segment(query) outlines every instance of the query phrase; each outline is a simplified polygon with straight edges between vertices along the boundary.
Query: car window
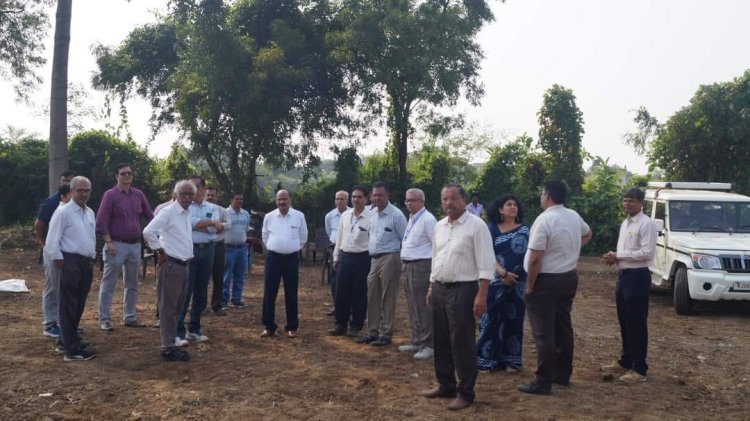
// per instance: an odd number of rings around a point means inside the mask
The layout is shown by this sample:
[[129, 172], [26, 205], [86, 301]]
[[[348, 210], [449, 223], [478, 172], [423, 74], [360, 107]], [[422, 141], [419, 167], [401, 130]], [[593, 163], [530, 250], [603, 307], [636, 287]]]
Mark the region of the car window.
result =
[[750, 203], [738, 202], [681, 201], [669, 201], [669, 222], [670, 230], [675, 231], [704, 232], [750, 232]]

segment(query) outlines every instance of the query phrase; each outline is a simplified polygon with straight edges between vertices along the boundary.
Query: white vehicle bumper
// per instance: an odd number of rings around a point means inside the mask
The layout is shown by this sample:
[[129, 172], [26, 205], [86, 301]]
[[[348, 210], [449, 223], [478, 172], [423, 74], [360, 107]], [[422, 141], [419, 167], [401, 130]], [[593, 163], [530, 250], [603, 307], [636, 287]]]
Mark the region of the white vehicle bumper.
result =
[[722, 271], [712, 270], [687, 270], [690, 298], [697, 300], [713, 301], [724, 300], [750, 300], [750, 273], [730, 273]]

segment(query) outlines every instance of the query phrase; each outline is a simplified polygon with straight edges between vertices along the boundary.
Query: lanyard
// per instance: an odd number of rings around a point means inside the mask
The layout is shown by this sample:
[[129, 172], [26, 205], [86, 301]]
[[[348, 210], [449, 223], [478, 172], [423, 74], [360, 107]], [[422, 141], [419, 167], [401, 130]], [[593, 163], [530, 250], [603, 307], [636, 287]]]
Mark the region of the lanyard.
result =
[[423, 207], [421, 210], [412, 216], [410, 218], [408, 222], [407, 227], [404, 234], [404, 241], [407, 239], [408, 235], [411, 230], [416, 224], [426, 210], [427, 209]]

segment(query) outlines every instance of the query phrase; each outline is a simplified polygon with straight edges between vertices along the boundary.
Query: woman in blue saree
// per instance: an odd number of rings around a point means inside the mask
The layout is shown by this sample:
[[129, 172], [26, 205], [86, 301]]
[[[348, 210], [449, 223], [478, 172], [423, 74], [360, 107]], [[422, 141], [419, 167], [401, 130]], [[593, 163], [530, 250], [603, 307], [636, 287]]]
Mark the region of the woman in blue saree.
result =
[[497, 371], [518, 371], [522, 366], [522, 351], [523, 329], [525, 311], [524, 294], [526, 279], [523, 263], [528, 243], [529, 227], [522, 224], [523, 213], [519, 200], [514, 195], [504, 195], [487, 207], [488, 226], [492, 235], [496, 261], [494, 278], [490, 283], [487, 298], [487, 309], [480, 322], [480, 334], [477, 345], [477, 361], [480, 372]]

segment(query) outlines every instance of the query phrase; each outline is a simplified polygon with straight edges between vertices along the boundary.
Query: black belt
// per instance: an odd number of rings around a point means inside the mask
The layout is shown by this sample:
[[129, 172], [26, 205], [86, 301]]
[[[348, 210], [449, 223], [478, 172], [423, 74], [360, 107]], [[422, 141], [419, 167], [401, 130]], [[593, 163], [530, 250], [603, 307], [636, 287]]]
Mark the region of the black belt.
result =
[[647, 271], [650, 269], [647, 267], [644, 267], [640, 268], [633, 268], [619, 269], [618, 272], [625, 274], [630, 273], [634, 273]]
[[132, 240], [124, 240], [113, 238], [112, 237], [112, 241], [114, 241], [129, 244], [133, 244], [140, 243], [140, 239]]
[[200, 249], [201, 249], [214, 246], [213, 245], [213, 242], [209, 242], [205, 243], [194, 243], [194, 247]]
[[397, 251], [391, 251], [393, 252], [380, 253], [372, 254], [371, 257], [373, 259], [378, 259], [387, 255], [394, 254], [392, 253], [397, 253]]
[[468, 284], [471, 282], [449, 282], [437, 281], [433, 281], [434, 283], [446, 288], [449, 288], [459, 286], [463, 284]]
[[219, 245], [224, 244], [225, 242], [225, 240], [222, 240], [214, 242], [214, 244]]
[[366, 255], [369, 253], [366, 251], [361, 252], [353, 253], [355, 252], [350, 252], [340, 251], [340, 254], [343, 256], [359, 256]]
[[575, 275], [577, 271], [578, 270], [574, 269], [573, 270], [565, 272], [559, 273], [540, 273], [538, 274], [538, 278], [553, 278], [551, 279], [560, 278], [564, 278]]
[[190, 260], [181, 260], [171, 256], [167, 255], [166, 255], [168, 260], [174, 263], [184, 266], [188, 265], [190, 262]]
[[431, 258], [424, 258], [422, 259], [411, 259], [413, 260], [402, 259], [402, 263], [406, 264], [413, 263], [423, 262], [427, 261], [431, 261]]
[[300, 252], [299, 251], [291, 253], [286, 254], [282, 253], [280, 253], [269, 250], [269, 254], [274, 254], [279, 256], [283, 256], [287, 257], [296, 255]]
[[246, 244], [231, 244], [227, 243], [226, 246], [228, 248], [245, 248], [246, 246]]

